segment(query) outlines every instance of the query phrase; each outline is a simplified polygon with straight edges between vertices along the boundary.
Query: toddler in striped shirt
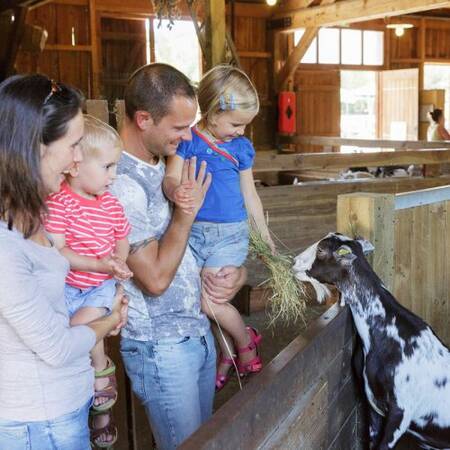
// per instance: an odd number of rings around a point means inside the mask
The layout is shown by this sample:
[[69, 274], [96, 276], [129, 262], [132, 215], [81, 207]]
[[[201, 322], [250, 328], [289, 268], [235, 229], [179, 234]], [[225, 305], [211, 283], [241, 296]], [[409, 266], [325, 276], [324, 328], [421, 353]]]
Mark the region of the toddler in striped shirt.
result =
[[[116, 169], [122, 147], [120, 138], [116, 131], [108, 125], [92, 116], [85, 115], [85, 132], [81, 144], [83, 160], [68, 172], [59, 192], [48, 197], [47, 202], [48, 213], [45, 219], [45, 226], [54, 244], [70, 263], [70, 270], [66, 279], [65, 296], [70, 318], [71, 325], [85, 324], [110, 312], [116, 289], [116, 281], [124, 281], [133, 276], [125, 262], [129, 251], [128, 236], [130, 227], [119, 200], [107, 191], [116, 176]], [[95, 396], [92, 408], [96, 413], [103, 413], [111, 408], [118, 398], [114, 373], [115, 369], [114, 363], [105, 353], [103, 341], [100, 341], [91, 352], [92, 364], [95, 370]], [[117, 430], [112, 428], [104, 427], [94, 440], [111, 443], [116, 438]]]

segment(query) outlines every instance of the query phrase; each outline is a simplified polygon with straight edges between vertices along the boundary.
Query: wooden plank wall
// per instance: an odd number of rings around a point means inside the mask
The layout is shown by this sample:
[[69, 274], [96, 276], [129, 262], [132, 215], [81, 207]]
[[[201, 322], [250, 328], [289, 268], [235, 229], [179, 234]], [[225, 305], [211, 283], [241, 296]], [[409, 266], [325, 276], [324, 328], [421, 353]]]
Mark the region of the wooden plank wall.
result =
[[305, 450], [360, 449], [357, 423], [359, 419], [358, 413], [357, 394], [350, 363], [354, 345], [353, 332], [349, 310], [334, 306], [310, 326], [305, 334], [295, 339], [273, 360], [263, 370], [254, 381], [228, 401], [209, 421], [180, 446], [180, 450], [226, 450], [243, 449], [280, 450], [300, 448]]
[[[302, 136], [340, 136], [340, 72], [337, 70], [321, 71], [305, 70], [299, 70], [295, 73], [294, 84], [294, 88], [297, 94], [297, 135]], [[308, 153], [322, 150], [320, 146], [302, 144], [296, 146], [296, 150]]]
[[[78, 87], [85, 93], [87, 98], [107, 98], [112, 104], [115, 98], [123, 98], [123, 87], [128, 75], [145, 62], [145, 38], [144, 19], [153, 15], [153, 7], [150, 0], [132, 0], [125, 3], [115, 0], [95, 0], [94, 18], [90, 21], [90, 3], [94, 0], [55, 0], [31, 11], [26, 22], [41, 26], [49, 31], [46, 49], [38, 62], [38, 71], [58, 80], [65, 81]], [[243, 68], [255, 84], [261, 99], [261, 110], [259, 115], [247, 129], [247, 134], [257, 147], [270, 147], [274, 141], [275, 109], [272, 94], [272, 43], [266, 31], [266, 23], [272, 11], [266, 5], [244, 4], [237, 2], [235, 8], [235, 19], [231, 19], [231, 9], [227, 10], [227, 21], [229, 29], [234, 22], [233, 32], [236, 46]], [[94, 88], [93, 60], [92, 55], [95, 43], [98, 47], [100, 77], [97, 81], [99, 85]], [[24, 63], [18, 67], [19, 72], [26, 73], [31, 69]], [[182, 17], [187, 17], [185, 9], [181, 4]], [[72, 41], [72, 27], [74, 31], [75, 46]], [[94, 30], [90, 30], [90, 24], [94, 25]]]
[[[90, 47], [91, 42], [89, 24], [89, 10], [87, 2], [73, 2], [76, 4], [69, 4], [49, 3], [29, 11], [27, 19], [27, 23], [40, 26], [48, 31], [48, 37], [45, 49], [38, 61], [38, 72], [45, 74], [56, 80], [60, 80], [79, 87], [89, 98], [92, 94], [91, 71], [92, 73]], [[18, 66], [18, 71], [24, 73], [30, 70], [26, 65]]]
[[450, 346], [450, 330], [448, 325], [450, 302], [450, 262], [448, 256], [450, 248], [450, 201], [444, 201], [433, 204], [400, 210], [395, 212], [394, 232], [394, 293], [396, 297], [403, 305], [417, 314], [430, 324], [435, 331], [446, 344]]
[[275, 123], [275, 109], [272, 96], [272, 58], [270, 36], [267, 32], [267, 22], [271, 10], [264, 5], [237, 4], [235, 10], [235, 17], [234, 22], [228, 14], [227, 21], [237, 49], [243, 69], [254, 83], [260, 98], [261, 107], [260, 112], [253, 122], [247, 127], [246, 134], [256, 147], [270, 147], [274, 141]]

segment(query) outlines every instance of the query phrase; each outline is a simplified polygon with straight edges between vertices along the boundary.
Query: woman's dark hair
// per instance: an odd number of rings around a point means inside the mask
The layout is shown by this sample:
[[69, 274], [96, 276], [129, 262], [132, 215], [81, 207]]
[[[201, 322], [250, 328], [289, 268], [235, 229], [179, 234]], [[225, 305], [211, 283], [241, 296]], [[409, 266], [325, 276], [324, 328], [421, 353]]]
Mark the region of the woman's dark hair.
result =
[[188, 77], [175, 68], [167, 64], [159, 63], [153, 63], [144, 66], [134, 72], [129, 79], [125, 91], [124, 95], [126, 114], [133, 121], [136, 111], [147, 111], [156, 125], [161, 119], [169, 113], [170, 102], [175, 95], [180, 95], [196, 100], [196, 93]]
[[432, 111], [429, 112], [430, 118], [436, 123], [440, 122], [439, 121], [439, 120], [443, 114], [443, 113], [442, 109], [437, 108]]
[[78, 90], [63, 84], [56, 84], [45, 76], [37, 75], [17, 75], [4, 80], [0, 85], [0, 219], [6, 221], [10, 230], [20, 220], [21, 230], [26, 238], [36, 232], [41, 222], [41, 215], [45, 208], [45, 192], [41, 175], [41, 144], [48, 145], [64, 136], [68, 129], [68, 122], [78, 114], [82, 106], [83, 96]]

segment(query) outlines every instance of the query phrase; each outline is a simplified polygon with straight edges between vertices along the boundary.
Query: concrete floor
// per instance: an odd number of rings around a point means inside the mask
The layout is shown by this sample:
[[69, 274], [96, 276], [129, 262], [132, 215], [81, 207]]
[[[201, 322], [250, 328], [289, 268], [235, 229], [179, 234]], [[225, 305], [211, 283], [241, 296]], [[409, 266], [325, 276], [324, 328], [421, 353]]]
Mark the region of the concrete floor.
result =
[[[245, 322], [259, 330], [263, 337], [259, 350], [263, 360], [263, 364], [267, 364], [285, 348], [288, 344], [305, 330], [311, 322], [322, 314], [329, 306], [314, 304], [308, 305], [306, 316], [306, 324], [301, 322], [285, 325], [282, 323], [278, 323], [269, 328], [267, 316], [264, 312], [253, 313], [249, 316], [243, 316]], [[230, 380], [224, 388], [216, 394], [214, 408], [216, 410], [239, 391], [239, 384], [236, 375], [233, 373]], [[259, 375], [255, 374], [241, 381], [243, 385], [252, 380], [250, 379]]]

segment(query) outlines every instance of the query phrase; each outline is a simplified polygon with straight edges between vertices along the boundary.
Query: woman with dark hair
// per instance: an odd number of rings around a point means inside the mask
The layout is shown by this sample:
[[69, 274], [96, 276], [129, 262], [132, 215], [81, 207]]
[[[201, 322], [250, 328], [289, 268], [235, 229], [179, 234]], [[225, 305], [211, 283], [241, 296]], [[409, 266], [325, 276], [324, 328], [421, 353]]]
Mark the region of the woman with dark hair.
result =
[[449, 132], [445, 129], [445, 118], [442, 109], [437, 108], [429, 112], [429, 116], [430, 124], [427, 131], [427, 141], [435, 141], [450, 140], [450, 136]]
[[30, 448], [34, 450], [90, 450], [88, 422], [88, 412], [92, 399], [94, 382], [89, 353], [96, 343], [108, 334], [117, 334], [127, 319], [127, 302], [121, 290], [117, 292], [112, 314], [82, 326], [70, 327], [64, 299], [64, 281], [69, 269], [69, 263], [52, 244], [42, 227], [42, 218], [45, 213], [44, 200], [49, 193], [57, 192], [66, 172], [82, 159], [79, 144], [83, 136], [84, 123], [81, 111], [82, 98], [79, 92], [62, 84], [57, 84], [42, 75], [13, 76], [0, 84], [0, 369], [0, 448], [11, 450]]

